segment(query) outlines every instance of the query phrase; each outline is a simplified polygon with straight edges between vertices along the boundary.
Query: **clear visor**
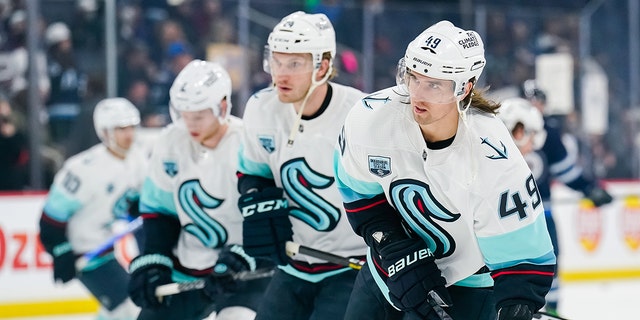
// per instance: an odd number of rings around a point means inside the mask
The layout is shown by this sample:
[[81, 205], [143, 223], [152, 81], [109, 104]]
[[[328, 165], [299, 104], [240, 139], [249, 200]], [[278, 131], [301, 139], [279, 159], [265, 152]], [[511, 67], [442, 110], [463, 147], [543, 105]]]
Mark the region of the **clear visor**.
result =
[[291, 75], [309, 73], [313, 71], [314, 69], [313, 63], [311, 58], [311, 54], [275, 53], [271, 52], [267, 45], [264, 52], [263, 63], [264, 71], [273, 75]]
[[405, 79], [404, 80], [407, 86], [412, 101], [418, 101], [436, 104], [447, 104], [455, 102], [457, 100], [454, 93], [454, 82], [451, 80], [446, 80], [433, 78], [421, 75], [414, 74], [411, 70], [407, 70], [404, 75]]

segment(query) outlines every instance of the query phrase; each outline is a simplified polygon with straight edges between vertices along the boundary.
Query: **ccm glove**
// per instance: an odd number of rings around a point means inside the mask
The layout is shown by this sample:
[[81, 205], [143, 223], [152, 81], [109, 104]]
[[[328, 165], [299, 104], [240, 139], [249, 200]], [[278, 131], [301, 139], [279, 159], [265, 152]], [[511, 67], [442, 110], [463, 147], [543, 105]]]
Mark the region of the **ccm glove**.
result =
[[596, 186], [591, 190], [587, 196], [594, 204], [597, 207], [610, 203], [613, 199], [611, 195], [605, 190], [601, 188]]
[[142, 255], [137, 257], [130, 263], [129, 270], [131, 274], [128, 286], [128, 292], [130, 297], [134, 303], [142, 308], [158, 308], [162, 306], [168, 306], [170, 302], [171, 297], [167, 296], [160, 299], [155, 295], [156, 288], [162, 285], [172, 283], [172, 276], [171, 278], [173, 264], [170, 258], [166, 256], [158, 254]]
[[79, 256], [73, 253], [71, 246], [68, 242], [64, 242], [54, 247], [52, 251], [53, 260], [54, 280], [56, 282], [60, 282], [65, 283], [73, 279], [76, 275], [76, 271], [75, 264], [76, 260]]
[[255, 259], [244, 252], [242, 246], [235, 244], [224, 247], [220, 252], [217, 262], [213, 269], [213, 273], [205, 279], [204, 293], [213, 301], [218, 296], [227, 293], [232, 293], [238, 290], [239, 286], [237, 281], [234, 279], [234, 275], [240, 272], [247, 271], [253, 271], [257, 268]]
[[526, 304], [517, 304], [511, 305], [501, 307], [498, 312], [498, 320], [531, 320], [533, 316], [533, 313], [530, 307]]
[[390, 298], [394, 305], [403, 311], [417, 314], [423, 319], [440, 319], [432, 307], [432, 303], [437, 303], [429, 294], [432, 290], [440, 298], [438, 303], [442, 306], [452, 306], [452, 301], [445, 286], [446, 282], [435, 262], [435, 257], [422, 240], [410, 239], [402, 239], [385, 245], [379, 249], [382, 266], [388, 275], [386, 283], [388, 287]]
[[280, 265], [287, 265], [289, 258], [286, 253], [286, 242], [292, 240], [293, 231], [289, 216], [288, 201], [283, 196], [283, 189], [275, 187], [269, 187], [259, 192], [255, 192], [242, 195], [239, 200], [238, 206], [244, 218], [243, 225], [243, 241], [244, 251], [251, 256], [256, 257], [269, 257], [275, 262]]

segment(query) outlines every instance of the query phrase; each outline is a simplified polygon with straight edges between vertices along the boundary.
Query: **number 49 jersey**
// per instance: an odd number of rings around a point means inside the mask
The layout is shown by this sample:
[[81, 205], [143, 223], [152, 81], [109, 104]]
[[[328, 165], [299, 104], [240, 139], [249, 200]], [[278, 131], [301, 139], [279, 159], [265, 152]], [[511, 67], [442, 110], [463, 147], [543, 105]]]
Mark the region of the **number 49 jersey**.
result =
[[384, 193], [387, 200], [395, 209], [410, 232], [424, 240], [437, 258], [437, 263], [448, 283], [469, 286], [490, 286], [492, 282], [488, 274], [476, 275], [485, 265], [491, 270], [501, 269], [523, 263], [553, 265], [555, 261], [545, 222], [542, 202], [534, 179], [524, 160], [502, 122], [492, 115], [469, 110], [466, 122], [459, 118], [457, 133], [450, 146], [439, 149], [429, 149], [413, 116], [411, 106], [401, 101], [402, 97], [389, 88], [364, 98], [363, 103], [354, 107], [348, 116], [336, 150], [336, 176], [345, 204], [370, 198]]
[[226, 244], [242, 244], [242, 217], [237, 208], [238, 199], [236, 169], [238, 149], [241, 141], [242, 121], [232, 116], [226, 133], [215, 149], [206, 148], [193, 141], [183, 123], [179, 122], [168, 127], [162, 132], [153, 151], [148, 176], [145, 180], [140, 197], [141, 212], [164, 214], [180, 219], [181, 228], [178, 242], [172, 251], [182, 266], [194, 270], [204, 270], [212, 267], [217, 260], [219, 248]]

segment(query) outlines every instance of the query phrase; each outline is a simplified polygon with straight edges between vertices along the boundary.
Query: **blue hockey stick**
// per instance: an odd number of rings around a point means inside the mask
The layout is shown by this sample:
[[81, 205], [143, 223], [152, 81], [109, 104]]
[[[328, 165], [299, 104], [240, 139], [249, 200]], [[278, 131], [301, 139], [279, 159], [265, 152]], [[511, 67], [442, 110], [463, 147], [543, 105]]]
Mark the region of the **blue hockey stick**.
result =
[[118, 233], [113, 235], [99, 246], [92, 250], [86, 253], [82, 256], [76, 261], [76, 270], [82, 270], [87, 264], [90, 260], [100, 255], [100, 254], [113, 247], [116, 242], [124, 237], [142, 227], [143, 223], [143, 218], [140, 216], [128, 223], [125, 229]]

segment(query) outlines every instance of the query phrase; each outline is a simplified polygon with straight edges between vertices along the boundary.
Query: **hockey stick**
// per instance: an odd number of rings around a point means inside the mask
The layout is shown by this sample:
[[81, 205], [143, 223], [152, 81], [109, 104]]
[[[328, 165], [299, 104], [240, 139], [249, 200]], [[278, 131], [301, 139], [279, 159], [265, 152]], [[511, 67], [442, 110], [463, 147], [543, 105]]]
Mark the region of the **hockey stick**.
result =
[[353, 269], [360, 270], [365, 262], [365, 261], [354, 258], [349, 258], [340, 256], [330, 253], [311, 248], [291, 241], [286, 241], [286, 251], [289, 256], [293, 256], [297, 254], [301, 254], [320, 259], [324, 260], [328, 262], [349, 267]]
[[82, 256], [76, 261], [76, 270], [82, 270], [87, 264], [90, 260], [96, 257], [105, 251], [113, 247], [113, 246], [118, 240], [142, 227], [143, 221], [141, 215], [127, 224], [126, 228], [122, 231], [118, 233], [113, 235], [99, 246], [96, 248], [86, 253]]
[[[155, 293], [157, 297], [162, 297], [170, 295], [174, 295], [182, 292], [201, 289], [205, 287], [205, 280], [203, 279], [193, 281], [189, 282], [177, 283], [172, 283], [164, 285], [157, 287]], [[254, 271], [244, 271], [237, 273], [233, 276], [234, 280], [242, 281], [246, 281], [270, 277], [275, 273], [275, 269], [271, 268], [265, 268], [263, 269], [258, 269]]]
[[553, 315], [544, 311], [539, 311], [533, 315], [533, 319], [540, 320], [569, 320], [569, 319], [558, 316]]

